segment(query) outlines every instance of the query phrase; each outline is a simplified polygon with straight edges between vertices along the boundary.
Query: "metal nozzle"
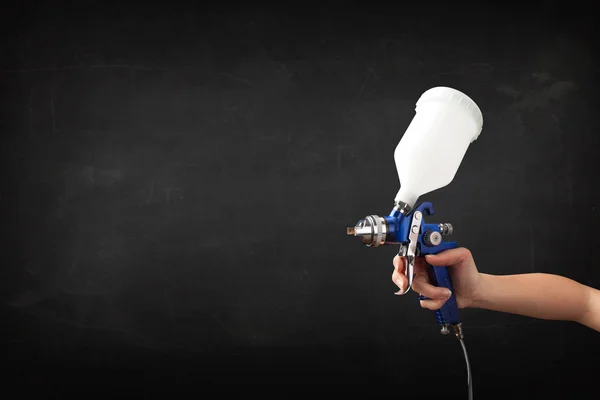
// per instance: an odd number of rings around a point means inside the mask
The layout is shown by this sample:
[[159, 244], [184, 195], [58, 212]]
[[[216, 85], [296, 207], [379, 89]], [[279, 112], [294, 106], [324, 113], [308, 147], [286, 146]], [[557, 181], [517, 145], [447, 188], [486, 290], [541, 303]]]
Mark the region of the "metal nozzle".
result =
[[359, 221], [358, 222], [355, 227], [347, 227], [347, 235], [360, 237], [363, 243], [369, 247], [377, 247], [384, 244], [387, 236], [387, 223], [385, 219], [376, 215], [370, 215]]

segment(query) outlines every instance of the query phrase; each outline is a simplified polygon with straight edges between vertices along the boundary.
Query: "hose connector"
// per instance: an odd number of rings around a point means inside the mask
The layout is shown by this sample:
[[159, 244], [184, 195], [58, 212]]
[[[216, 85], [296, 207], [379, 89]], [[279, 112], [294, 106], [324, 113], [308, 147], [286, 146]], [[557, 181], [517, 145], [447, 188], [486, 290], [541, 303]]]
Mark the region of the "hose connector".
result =
[[462, 323], [457, 323], [459, 324], [453, 325], [454, 334], [459, 340], [463, 340], [464, 338], [464, 334], [462, 326]]

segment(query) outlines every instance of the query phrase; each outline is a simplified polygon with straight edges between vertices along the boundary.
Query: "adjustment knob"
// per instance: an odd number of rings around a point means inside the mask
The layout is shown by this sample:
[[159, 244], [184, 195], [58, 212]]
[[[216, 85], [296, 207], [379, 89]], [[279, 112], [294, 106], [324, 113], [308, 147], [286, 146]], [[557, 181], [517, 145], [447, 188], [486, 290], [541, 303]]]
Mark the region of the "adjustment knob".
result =
[[445, 325], [442, 325], [440, 332], [443, 335], [447, 335], [451, 332], [450, 331], [447, 324], [443, 324]]
[[425, 231], [424, 237], [423, 239], [426, 245], [430, 247], [439, 245], [442, 241], [442, 236], [439, 232], [431, 230], [430, 230], [426, 232]]
[[438, 226], [442, 235], [452, 235], [453, 231], [453, 226], [449, 223], [439, 223]]

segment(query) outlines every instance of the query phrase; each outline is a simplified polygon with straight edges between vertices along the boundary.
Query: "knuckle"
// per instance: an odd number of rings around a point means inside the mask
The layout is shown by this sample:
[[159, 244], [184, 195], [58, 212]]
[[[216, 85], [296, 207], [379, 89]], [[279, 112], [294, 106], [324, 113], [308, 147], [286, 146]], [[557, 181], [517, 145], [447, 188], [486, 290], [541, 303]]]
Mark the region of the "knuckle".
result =
[[462, 260], [468, 259], [468, 258], [472, 256], [471, 251], [468, 249], [463, 247], [463, 248], [460, 249], [460, 255]]

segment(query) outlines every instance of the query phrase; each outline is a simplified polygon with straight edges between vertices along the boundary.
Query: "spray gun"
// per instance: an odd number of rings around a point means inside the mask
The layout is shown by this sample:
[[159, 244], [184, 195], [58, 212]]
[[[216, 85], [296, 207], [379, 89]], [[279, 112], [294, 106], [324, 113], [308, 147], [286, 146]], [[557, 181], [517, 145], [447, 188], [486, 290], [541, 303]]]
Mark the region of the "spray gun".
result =
[[[423, 93], [416, 104], [416, 114], [395, 149], [394, 157], [400, 180], [400, 188], [394, 200], [394, 207], [387, 216], [370, 215], [359, 221], [356, 226], [347, 228], [347, 234], [358, 237], [367, 247], [378, 247], [386, 245], [399, 245], [398, 255], [406, 260], [405, 272], [408, 284], [402, 295], [410, 291], [414, 276], [415, 260], [420, 257], [458, 247], [455, 242], [445, 241], [444, 237], [453, 233], [453, 226], [449, 223], [431, 223], [427, 217], [434, 215], [433, 203], [427, 202], [417, 202], [422, 195], [446, 186], [452, 181], [470, 144], [477, 139], [482, 129], [483, 119], [481, 111], [474, 101], [460, 91], [446, 87], [435, 87]], [[460, 341], [467, 365], [469, 398], [472, 398], [471, 370], [465, 345], [462, 324], [450, 276], [446, 267], [427, 266], [430, 284], [448, 288], [452, 294], [442, 307], [435, 311], [436, 320], [441, 327], [441, 333], [447, 335], [452, 331]], [[419, 295], [419, 300], [425, 300], [425, 296]]]

